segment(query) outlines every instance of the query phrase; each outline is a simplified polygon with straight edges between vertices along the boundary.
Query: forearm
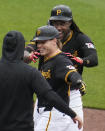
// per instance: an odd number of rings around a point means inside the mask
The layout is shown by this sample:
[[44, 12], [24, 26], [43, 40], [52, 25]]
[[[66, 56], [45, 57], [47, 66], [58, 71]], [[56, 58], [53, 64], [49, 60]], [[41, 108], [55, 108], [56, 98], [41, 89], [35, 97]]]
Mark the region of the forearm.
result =
[[68, 77], [68, 82], [72, 83], [72, 86], [77, 86], [77, 82], [80, 80], [82, 80], [82, 79], [81, 75], [77, 72], [73, 72], [69, 74]]
[[84, 55], [82, 59], [83, 59], [83, 65], [87, 67], [91, 67], [99, 65], [98, 64], [98, 58], [96, 49], [91, 49], [87, 48], [89, 49], [84, 49], [83, 52]]
[[37, 59], [40, 57], [40, 53], [36, 51], [35, 45], [33, 45], [29, 44], [29, 45], [25, 47], [24, 54], [24, 58], [23, 58], [25, 63], [29, 63], [33, 61], [35, 64], [36, 60]]
[[94, 53], [88, 56], [83, 58], [83, 65], [87, 67], [93, 67], [98, 65], [98, 58], [96, 53]]
[[70, 108], [69, 107], [63, 100], [60, 96], [59, 96], [53, 91], [49, 91], [49, 92], [45, 94], [45, 97], [48, 102], [57, 109], [61, 112], [66, 114], [70, 116], [72, 118], [74, 118], [76, 115], [76, 113]]

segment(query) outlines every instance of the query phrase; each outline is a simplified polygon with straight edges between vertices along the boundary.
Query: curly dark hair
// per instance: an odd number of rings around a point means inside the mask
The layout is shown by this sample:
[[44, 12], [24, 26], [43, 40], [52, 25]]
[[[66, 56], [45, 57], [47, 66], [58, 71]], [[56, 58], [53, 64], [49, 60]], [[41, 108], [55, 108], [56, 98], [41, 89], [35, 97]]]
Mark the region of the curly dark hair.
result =
[[74, 31], [74, 32], [83, 33], [76, 24], [74, 20], [72, 18], [72, 23], [70, 27], [70, 29]]

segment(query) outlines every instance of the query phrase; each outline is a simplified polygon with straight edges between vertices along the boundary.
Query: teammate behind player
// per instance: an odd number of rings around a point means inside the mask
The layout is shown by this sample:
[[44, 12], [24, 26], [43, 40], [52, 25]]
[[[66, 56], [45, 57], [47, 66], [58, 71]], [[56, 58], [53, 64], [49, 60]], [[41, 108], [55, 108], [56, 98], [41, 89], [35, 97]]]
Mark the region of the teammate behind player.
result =
[[84, 65], [85, 66], [88, 67], [92, 67], [97, 65], [98, 63], [97, 53], [95, 47], [93, 43], [87, 35], [86, 35], [82, 32], [81, 31], [74, 21], [71, 10], [68, 6], [64, 5], [56, 5], [51, 11], [51, 15], [49, 20], [49, 24], [55, 26], [57, 30], [58, 30], [60, 35], [60, 39], [62, 43], [62, 51], [69, 53], [77, 57], [77, 61], [73, 60], [75, 66], [78, 70], [79, 73], [82, 74]]
[[44, 99], [53, 106], [60, 110], [59, 111], [63, 112], [72, 117], [72, 118], [74, 122], [79, 122], [78, 125], [80, 129], [82, 126], [82, 122], [81, 120], [68, 106], [51, 88], [47, 82], [38, 70], [24, 63], [22, 59], [23, 59], [25, 42], [23, 35], [20, 32], [16, 31], [9, 31], [4, 38], [2, 52], [2, 57], [0, 61], [0, 131], [33, 131], [34, 129], [33, 116], [33, 95], [34, 91], [36, 93], [38, 97], [42, 97], [43, 101]]
[[[69, 102], [70, 88], [71, 88], [75, 89], [79, 91], [79, 87], [80, 89], [83, 84], [85, 86], [82, 81], [82, 79], [80, 75], [76, 70], [69, 58], [59, 49], [60, 44], [61, 44], [59, 40], [59, 33], [55, 27], [51, 26], [43, 26], [37, 29], [35, 38], [32, 40], [36, 42], [37, 48], [44, 59], [44, 61], [40, 68], [40, 70], [42, 74], [49, 83], [55, 92], [60, 95], [65, 102], [69, 105], [70, 101]], [[51, 103], [50, 104], [41, 97], [38, 97], [38, 104], [36, 101], [35, 112], [34, 110], [35, 127], [35, 131], [49, 130], [50, 131], [54, 130], [65, 131], [77, 131], [79, 130], [76, 122], [75, 126], [72, 125], [74, 124], [71, 118], [64, 114], [58, 111], [53, 107]]]
[[[70, 8], [68, 6], [64, 5], [56, 5], [51, 11], [51, 15], [49, 19], [49, 24], [54, 26], [58, 30], [60, 35], [60, 39], [62, 43], [62, 51], [68, 53], [67, 55], [69, 56], [72, 61], [78, 72], [82, 75], [83, 69], [83, 67], [93, 67], [98, 65], [98, 61], [97, 52], [95, 47], [93, 43], [89, 37], [81, 31], [75, 22], [73, 18], [72, 12]], [[78, 92], [75, 90], [71, 88], [71, 93], [70, 98], [71, 102], [70, 103], [70, 107], [74, 110], [83, 118], [82, 101], [80, 97], [80, 94], [83, 95], [86, 93], [86, 89], [84, 87], [80, 90], [80, 93]], [[75, 56], [75, 58], [71, 58], [73, 57], [71, 55]]]

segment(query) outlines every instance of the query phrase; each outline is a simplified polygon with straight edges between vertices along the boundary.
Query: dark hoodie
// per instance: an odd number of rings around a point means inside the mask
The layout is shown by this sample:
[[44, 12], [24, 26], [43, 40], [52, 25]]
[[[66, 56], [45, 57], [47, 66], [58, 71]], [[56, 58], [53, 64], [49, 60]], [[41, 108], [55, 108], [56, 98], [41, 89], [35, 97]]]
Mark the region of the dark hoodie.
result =
[[24, 51], [25, 41], [23, 35], [22, 36], [21, 32], [14, 31], [10, 31], [9, 34], [8, 32], [4, 38], [3, 43], [2, 55], [3, 59], [4, 60], [12, 62], [16, 62], [21, 60], [23, 56]]
[[[2, 57], [0, 61], [0, 131], [26, 131], [33, 131], [33, 93], [36, 92], [38, 96], [39, 95], [43, 94], [49, 90], [50, 90], [50, 87], [49, 86], [41, 75], [36, 69], [24, 63], [22, 59], [23, 58], [25, 41], [23, 36], [20, 32], [16, 31], [9, 31], [4, 38], [3, 42]], [[46, 88], [43, 90], [42, 88], [43, 86], [49, 87], [48, 89]], [[41, 88], [40, 84], [43, 85]], [[40, 79], [40, 83], [39, 82]]]

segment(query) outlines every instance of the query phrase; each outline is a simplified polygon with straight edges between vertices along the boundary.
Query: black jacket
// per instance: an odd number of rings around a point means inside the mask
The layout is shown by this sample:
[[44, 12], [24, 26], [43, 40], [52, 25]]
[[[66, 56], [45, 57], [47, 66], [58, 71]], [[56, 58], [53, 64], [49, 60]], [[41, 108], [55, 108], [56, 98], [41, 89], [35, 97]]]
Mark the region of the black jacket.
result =
[[[2, 58], [0, 62], [0, 130], [3, 129], [14, 129], [18, 128], [23, 129], [28, 128], [31, 130], [33, 127], [33, 93], [36, 92], [38, 96], [39, 95], [44, 94], [48, 88], [42, 89], [40, 85], [46, 86], [46, 84], [39, 72], [34, 68], [24, 63], [22, 60], [23, 55], [24, 51], [24, 44], [25, 42], [23, 36], [19, 33], [15, 31], [13, 31], [11, 32], [5, 36], [3, 43]], [[40, 83], [39, 82], [40, 79]]]

